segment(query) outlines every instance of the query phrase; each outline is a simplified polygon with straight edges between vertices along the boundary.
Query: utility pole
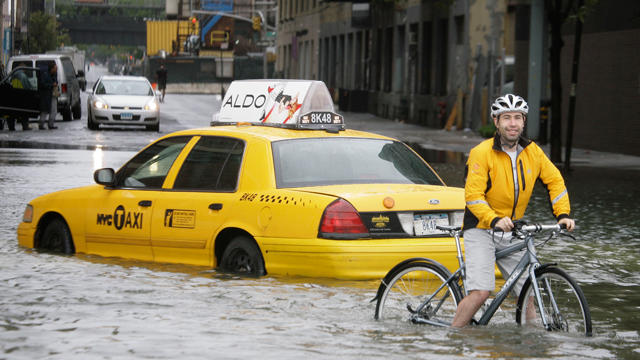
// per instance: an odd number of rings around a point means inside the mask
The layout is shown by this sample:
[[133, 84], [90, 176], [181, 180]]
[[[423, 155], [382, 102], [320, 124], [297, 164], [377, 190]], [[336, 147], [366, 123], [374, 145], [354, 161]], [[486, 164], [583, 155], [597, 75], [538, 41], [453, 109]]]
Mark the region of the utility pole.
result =
[[[268, 46], [264, 44], [263, 51], [263, 79], [267, 79], [268, 75], [267, 50]], [[266, 28], [266, 19], [262, 13], [260, 13], [260, 15], [262, 19], [263, 25], [261, 28], [261, 39], [266, 42], [267, 31]]]
[[529, 54], [528, 85], [527, 99], [529, 104], [529, 110], [527, 118], [527, 136], [532, 139], [538, 139], [540, 130], [539, 109], [540, 105], [542, 81], [543, 49], [544, 19], [544, 0], [531, 0]]
[[11, 20], [11, 26], [10, 37], [11, 35], [10, 44], [10, 56], [14, 56], [15, 55], [14, 51], [15, 43], [14, 39], [15, 37], [15, 20], [14, 22], [15, 14], [15, 4], [16, 0], [9, 0], [10, 2], [11, 10], [10, 8]]
[[[565, 147], [565, 162], [564, 167], [566, 172], [570, 171], [572, 144], [573, 132], [575, 115], [576, 95], [576, 90], [578, 78], [582, 30], [582, 19], [578, 16], [576, 19], [576, 24], [574, 40], [574, 48], [572, 70], [570, 90], [569, 105], [568, 114], [567, 135]], [[578, 0], [578, 12], [584, 4], [584, 0]]]

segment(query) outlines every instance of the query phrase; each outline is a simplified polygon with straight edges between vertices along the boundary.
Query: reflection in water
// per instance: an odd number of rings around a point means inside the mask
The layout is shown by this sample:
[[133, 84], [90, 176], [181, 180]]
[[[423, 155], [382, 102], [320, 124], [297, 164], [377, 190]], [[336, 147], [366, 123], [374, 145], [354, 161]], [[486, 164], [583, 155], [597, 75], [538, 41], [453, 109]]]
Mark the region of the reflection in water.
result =
[[461, 152], [446, 150], [442, 150], [428, 149], [424, 147], [417, 143], [407, 143], [407, 145], [413, 149], [417, 153], [425, 160], [430, 164], [435, 163], [463, 164], [465, 163], [467, 158], [465, 154]]
[[93, 153], [93, 167], [94, 171], [96, 170], [104, 167], [104, 156], [101, 145], [97, 145]]

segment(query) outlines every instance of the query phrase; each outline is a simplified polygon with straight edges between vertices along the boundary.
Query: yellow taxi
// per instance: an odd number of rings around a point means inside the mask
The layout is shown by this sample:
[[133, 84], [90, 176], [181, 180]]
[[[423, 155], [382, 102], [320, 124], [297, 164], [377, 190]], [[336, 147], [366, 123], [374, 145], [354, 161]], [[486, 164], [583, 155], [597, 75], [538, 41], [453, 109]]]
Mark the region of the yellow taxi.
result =
[[413, 257], [430, 257], [452, 269], [457, 267], [455, 244], [451, 238], [436, 229], [436, 225], [461, 225], [465, 203], [463, 189], [446, 186], [429, 165], [406, 145], [392, 138], [370, 133], [345, 129], [344, 118], [335, 112], [329, 92], [321, 81], [261, 80], [233, 82], [222, 102], [221, 109], [208, 128], [179, 131], [160, 138], [143, 149], [117, 171], [109, 168], [99, 169], [94, 172], [95, 185], [56, 192], [39, 197], [29, 203], [17, 231], [20, 246], [67, 253], [83, 253], [169, 263], [195, 264], [250, 275], [291, 275], [345, 279], [378, 279], [400, 261]]

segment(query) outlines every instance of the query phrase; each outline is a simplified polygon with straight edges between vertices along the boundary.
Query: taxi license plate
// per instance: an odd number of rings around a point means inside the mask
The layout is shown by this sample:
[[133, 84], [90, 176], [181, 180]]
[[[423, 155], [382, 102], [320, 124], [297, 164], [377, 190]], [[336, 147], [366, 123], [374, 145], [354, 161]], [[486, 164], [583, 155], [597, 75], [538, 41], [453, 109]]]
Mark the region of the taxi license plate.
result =
[[133, 118], [133, 114], [131, 113], [121, 113], [120, 115], [120, 119], [123, 120], [132, 120]]
[[448, 226], [449, 222], [448, 215], [444, 213], [437, 213], [435, 214], [424, 214], [414, 215], [414, 231], [416, 236], [439, 234], [444, 233], [440, 230], [436, 229], [436, 225], [444, 226]]

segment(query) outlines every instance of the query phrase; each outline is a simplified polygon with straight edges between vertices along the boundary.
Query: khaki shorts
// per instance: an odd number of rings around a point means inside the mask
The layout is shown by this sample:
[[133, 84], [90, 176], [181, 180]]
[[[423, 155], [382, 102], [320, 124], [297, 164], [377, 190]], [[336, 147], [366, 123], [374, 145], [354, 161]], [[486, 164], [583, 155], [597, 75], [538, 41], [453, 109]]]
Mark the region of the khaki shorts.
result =
[[[493, 230], [473, 228], [464, 231], [464, 240], [466, 271], [466, 285], [468, 291], [475, 290], [482, 290], [495, 291], [495, 275], [494, 264], [496, 263], [495, 256], [496, 250], [501, 250], [513, 244], [511, 241], [511, 233], [494, 232]], [[519, 262], [526, 250], [526, 248], [500, 259], [497, 264], [504, 278], [507, 279]], [[523, 274], [518, 281], [513, 289], [513, 293], [518, 296], [527, 278], [527, 274]]]

